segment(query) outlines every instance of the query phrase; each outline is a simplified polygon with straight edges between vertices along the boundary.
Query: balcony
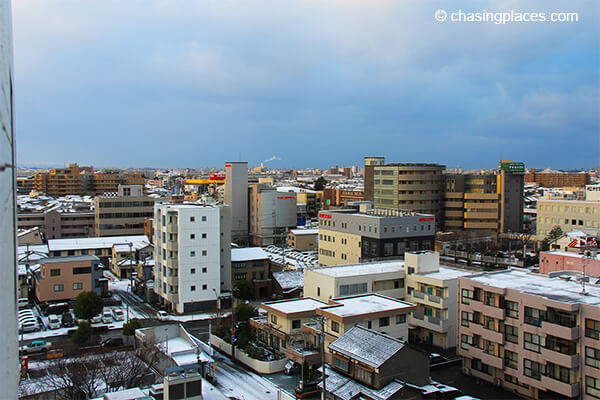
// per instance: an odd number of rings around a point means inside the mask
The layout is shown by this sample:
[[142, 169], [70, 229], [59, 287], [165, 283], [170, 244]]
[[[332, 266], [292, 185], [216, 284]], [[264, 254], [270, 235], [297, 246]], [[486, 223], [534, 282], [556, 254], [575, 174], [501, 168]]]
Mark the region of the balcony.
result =
[[468, 229], [498, 229], [498, 222], [472, 222], [468, 221], [466, 222], [465, 223], [465, 228]]
[[301, 347], [286, 347], [283, 352], [286, 357], [295, 362], [301, 365], [306, 362], [310, 365], [317, 365], [321, 363], [321, 355], [319, 350], [311, 349], [305, 349]]
[[543, 347], [541, 349], [541, 354], [544, 360], [566, 367], [571, 368], [575, 368], [579, 366], [580, 360], [580, 356], [577, 354], [571, 355], [565, 354]]
[[470, 358], [478, 358], [484, 363], [498, 369], [504, 369], [504, 360], [501, 358], [486, 352], [482, 349], [472, 346], [468, 346], [467, 349], [461, 348], [460, 353]]
[[502, 308], [494, 307], [486, 305], [482, 301], [470, 300], [470, 307], [472, 310], [481, 312], [482, 314], [496, 319], [503, 320], [505, 319], [505, 310]]
[[168, 251], [178, 251], [178, 242], [176, 241], [168, 241], [166, 247]]
[[448, 320], [443, 320], [439, 318], [431, 316], [427, 316], [421, 313], [413, 312], [412, 315], [409, 315], [408, 322], [411, 325], [424, 328], [430, 330], [441, 333], [447, 333], [449, 329], [450, 324]]
[[418, 291], [414, 290], [411, 295], [407, 295], [405, 300], [409, 302], [426, 305], [427, 306], [440, 309], [448, 308], [448, 300], [434, 295], [429, 295], [423, 292]]
[[543, 387], [547, 390], [551, 390], [562, 395], [569, 397], [575, 397], [579, 395], [579, 383], [570, 384], [559, 381], [545, 375], [542, 375], [541, 380]]
[[504, 337], [503, 333], [497, 332], [497, 331], [485, 328], [484, 326], [473, 322], [470, 322], [468, 327], [465, 328], [471, 331], [471, 332], [480, 336], [485, 339], [489, 340], [496, 343], [504, 345]]
[[541, 327], [544, 332], [550, 332], [554, 336], [562, 338], [569, 340], [575, 340], [579, 339], [579, 327], [573, 327], [571, 328], [553, 323], [552, 322], [542, 321]]

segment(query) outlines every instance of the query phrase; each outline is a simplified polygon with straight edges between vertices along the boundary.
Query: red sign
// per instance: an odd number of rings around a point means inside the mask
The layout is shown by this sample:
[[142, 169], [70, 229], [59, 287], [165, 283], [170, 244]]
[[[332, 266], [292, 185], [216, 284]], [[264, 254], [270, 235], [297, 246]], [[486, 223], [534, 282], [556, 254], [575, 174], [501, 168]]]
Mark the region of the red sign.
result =
[[331, 215], [322, 213], [320, 213], [319, 216], [319, 218], [331, 219]]
[[225, 167], [231, 167], [231, 164], [225, 164]]
[[225, 179], [225, 175], [219, 174], [210, 174], [209, 177], [210, 180], [223, 180]]
[[294, 199], [297, 197], [293, 196], [278, 196], [277, 199]]
[[426, 217], [422, 218], [419, 218], [420, 223], [421, 222], [426, 221], [434, 221], [435, 219], [435, 217]]

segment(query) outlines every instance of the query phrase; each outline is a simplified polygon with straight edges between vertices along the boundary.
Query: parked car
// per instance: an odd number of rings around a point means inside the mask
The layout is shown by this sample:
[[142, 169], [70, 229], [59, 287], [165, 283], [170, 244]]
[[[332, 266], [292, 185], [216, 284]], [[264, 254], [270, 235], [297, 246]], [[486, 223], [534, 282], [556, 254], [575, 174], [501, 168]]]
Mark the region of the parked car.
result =
[[29, 305], [29, 301], [28, 298], [19, 298], [17, 304], [19, 309], [27, 307]]
[[99, 314], [91, 318], [90, 322], [93, 323], [98, 323], [102, 322], [102, 314]]
[[26, 321], [28, 322], [20, 322], [19, 325], [19, 333], [25, 333], [34, 332], [39, 331], [40, 327], [36, 322], [30, 321]]
[[430, 353], [429, 356], [430, 364], [438, 364], [447, 361], [447, 358], [437, 353]]
[[45, 315], [55, 314], [56, 315], [60, 315], [70, 310], [70, 307], [68, 303], [62, 302], [64, 303], [56, 303], [48, 305], [48, 306], [45, 311]]
[[51, 329], [57, 329], [61, 327], [61, 321], [57, 315], [56, 315], [53, 314], [48, 316], [48, 328]]
[[169, 314], [166, 312], [161, 310], [157, 312], [157, 318], [162, 321], [164, 321], [168, 320]]
[[112, 347], [123, 346], [124, 342], [122, 338], [116, 337], [110, 337], [108, 338], [103, 340], [100, 344], [104, 347]]
[[75, 326], [75, 321], [72, 315], [69, 311], [67, 311], [63, 313], [61, 319], [61, 323], [63, 327], [71, 327]]
[[24, 354], [28, 354], [46, 351], [50, 350], [52, 346], [51, 342], [46, 342], [43, 340], [35, 340], [30, 343], [30, 344], [22, 346], [19, 349], [20, 353]]
[[64, 355], [64, 353], [62, 349], [51, 349], [47, 352], [46, 357], [47, 359], [51, 359], [62, 358]]
[[285, 364], [284, 369], [284, 373], [287, 375], [294, 375], [300, 372], [300, 364], [297, 363], [291, 360], [290, 360]]
[[124, 319], [124, 315], [123, 311], [119, 308], [114, 308], [112, 311], [112, 316], [115, 321], [123, 321]]
[[104, 310], [102, 314], [102, 318], [101, 319], [103, 323], [107, 324], [112, 322], [112, 314], [110, 310]]

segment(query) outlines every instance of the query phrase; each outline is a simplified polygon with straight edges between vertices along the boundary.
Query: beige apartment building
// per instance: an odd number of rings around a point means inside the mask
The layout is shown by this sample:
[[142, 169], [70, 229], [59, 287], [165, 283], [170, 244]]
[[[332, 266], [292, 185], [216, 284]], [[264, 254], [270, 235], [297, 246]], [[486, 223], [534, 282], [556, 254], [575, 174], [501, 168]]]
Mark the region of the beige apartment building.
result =
[[537, 206], [537, 240], [543, 240], [555, 226], [559, 226], [563, 232], [582, 231], [592, 234], [600, 234], [600, 201], [594, 200], [555, 200], [548, 198], [538, 199]]
[[76, 164], [69, 164], [67, 168], [53, 168], [46, 172], [39, 172], [34, 175], [34, 189], [39, 192], [54, 197], [58, 197], [73, 194], [83, 195], [83, 184], [79, 166]]
[[110, 194], [106, 194], [94, 198], [94, 212], [95, 219], [94, 223], [95, 235], [99, 237], [110, 236], [121, 236], [144, 235], [144, 218], [153, 218], [155, 198], [144, 196], [142, 185], [118, 185], [117, 193]]
[[460, 322], [458, 332], [460, 344], [456, 351], [463, 359], [463, 372], [529, 398], [554, 397], [564, 396], [570, 398], [595, 399], [600, 398], [600, 287], [586, 284], [585, 293], [580, 282], [517, 270], [505, 270], [459, 278], [458, 287], [460, 292], [459, 307]]
[[102, 276], [102, 272], [99, 268], [100, 261], [98, 257], [87, 255], [84, 256], [54, 257], [40, 259], [40, 266], [39, 271], [34, 274], [35, 282], [35, 290], [36, 298], [41, 302], [48, 302], [69, 300], [77, 297], [81, 292], [92, 291], [99, 295], [101, 294], [100, 283]]
[[42, 212], [20, 212], [17, 216], [17, 222], [19, 229], [29, 229], [39, 227], [47, 240], [52, 239], [56, 239], [86, 237], [90, 237], [94, 236], [94, 211], [73, 211], [63, 209], [57, 206], [46, 210]]
[[470, 276], [472, 272], [448, 267], [440, 266], [439, 259], [439, 253], [428, 251], [420, 252], [407, 252], [405, 258], [406, 273], [405, 278], [406, 293], [405, 300], [416, 305], [415, 309], [409, 317], [409, 323], [411, 327], [411, 338], [416, 342], [427, 343], [445, 349], [456, 347], [457, 317], [457, 281], [459, 277]]
[[317, 229], [291, 229], [287, 236], [287, 245], [299, 251], [317, 251], [317, 238], [319, 230]]

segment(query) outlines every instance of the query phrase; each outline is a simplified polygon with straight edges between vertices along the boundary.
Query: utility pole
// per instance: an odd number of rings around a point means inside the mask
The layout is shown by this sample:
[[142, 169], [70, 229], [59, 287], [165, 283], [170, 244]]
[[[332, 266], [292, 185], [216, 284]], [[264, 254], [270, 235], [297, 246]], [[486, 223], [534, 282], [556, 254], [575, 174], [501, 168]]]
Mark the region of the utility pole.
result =
[[323, 387], [321, 399], [324, 400], [326, 399], [326, 378], [325, 365], [325, 361], [324, 354], [325, 356], [324, 347], [325, 335], [324, 331], [325, 317], [323, 316], [317, 316], [317, 320], [320, 326], [320, 347], [322, 367], [322, 381]]

